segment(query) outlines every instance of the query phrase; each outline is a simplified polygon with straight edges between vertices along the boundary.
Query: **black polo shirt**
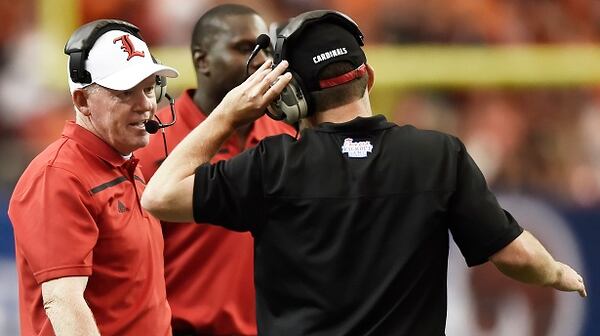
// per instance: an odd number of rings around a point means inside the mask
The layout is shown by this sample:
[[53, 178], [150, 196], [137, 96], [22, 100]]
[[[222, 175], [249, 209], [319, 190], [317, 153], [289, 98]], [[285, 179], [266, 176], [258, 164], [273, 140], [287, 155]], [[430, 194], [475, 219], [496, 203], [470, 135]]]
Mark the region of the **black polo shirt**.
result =
[[517, 237], [523, 231], [509, 213], [501, 208], [487, 186], [482, 174], [457, 138], [438, 132], [419, 130], [411, 126], [398, 126], [388, 122], [381, 115], [340, 124], [324, 123], [317, 128], [304, 130], [300, 140], [284, 135], [267, 138], [256, 147], [230, 160], [199, 167], [196, 173], [194, 191], [194, 217], [197, 222], [210, 222], [237, 231], [250, 231], [255, 239], [255, 277], [259, 335], [444, 335], [446, 314], [446, 291], [449, 230], [470, 266], [482, 263]]

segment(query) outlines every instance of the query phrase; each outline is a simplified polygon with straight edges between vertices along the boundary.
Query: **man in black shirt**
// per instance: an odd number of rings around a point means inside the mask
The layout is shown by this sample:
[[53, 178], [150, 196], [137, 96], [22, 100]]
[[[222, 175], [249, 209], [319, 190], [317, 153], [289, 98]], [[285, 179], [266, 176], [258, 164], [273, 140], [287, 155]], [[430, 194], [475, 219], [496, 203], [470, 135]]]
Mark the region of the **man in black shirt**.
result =
[[242, 85], [230, 92], [204, 123], [192, 132], [166, 160], [148, 185], [142, 199], [143, 206], [162, 220], [208, 222], [238, 231], [251, 231], [255, 240], [255, 273], [258, 331], [263, 335], [444, 335], [446, 312], [446, 292], [449, 231], [470, 267], [491, 260], [506, 275], [521, 281], [586, 295], [583, 278], [567, 265], [557, 262], [531, 234], [520, 227], [510, 214], [501, 208], [487, 186], [483, 176], [459, 139], [449, 135], [388, 123], [383, 116], [373, 116], [367, 92], [373, 85], [373, 73], [361, 48], [362, 36], [351, 20], [340, 13], [308, 13], [293, 19], [283, 31], [284, 46], [276, 45], [275, 56], [287, 59], [302, 96], [309, 96], [307, 117], [299, 141], [287, 135], [266, 138], [256, 147], [230, 160], [211, 165], [209, 161], [224, 140], [239, 126], [260, 116], [262, 110], [289, 79], [288, 73], [275, 79], [286, 64], [283, 60], [273, 73], [268, 62]]

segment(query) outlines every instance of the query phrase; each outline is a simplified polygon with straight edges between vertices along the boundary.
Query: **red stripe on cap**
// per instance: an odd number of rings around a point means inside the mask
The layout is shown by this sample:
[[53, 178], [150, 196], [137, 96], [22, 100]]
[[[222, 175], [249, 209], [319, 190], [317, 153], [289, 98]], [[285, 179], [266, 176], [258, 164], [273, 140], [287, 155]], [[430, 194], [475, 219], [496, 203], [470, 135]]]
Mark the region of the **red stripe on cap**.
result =
[[319, 82], [320, 88], [323, 89], [339, 85], [344, 84], [353, 80], [360, 77], [364, 76], [367, 71], [365, 63], [359, 66], [359, 67], [344, 74], [332, 78], [321, 80]]

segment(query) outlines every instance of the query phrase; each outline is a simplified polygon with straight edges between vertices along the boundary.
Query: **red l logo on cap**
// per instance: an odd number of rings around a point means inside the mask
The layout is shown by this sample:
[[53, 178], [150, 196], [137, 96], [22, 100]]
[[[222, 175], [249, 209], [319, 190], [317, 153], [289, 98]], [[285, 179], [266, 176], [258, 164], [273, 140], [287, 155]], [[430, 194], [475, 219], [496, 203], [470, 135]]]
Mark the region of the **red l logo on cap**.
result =
[[122, 44], [121, 49], [126, 52], [128, 53], [127, 61], [128, 59], [129, 61], [132, 57], [137, 56], [144, 57], [144, 51], [136, 51], [134, 46], [128, 35], [126, 35], [128, 34], [121, 36], [114, 39], [113, 42], [116, 45], [117, 41], [121, 41]]

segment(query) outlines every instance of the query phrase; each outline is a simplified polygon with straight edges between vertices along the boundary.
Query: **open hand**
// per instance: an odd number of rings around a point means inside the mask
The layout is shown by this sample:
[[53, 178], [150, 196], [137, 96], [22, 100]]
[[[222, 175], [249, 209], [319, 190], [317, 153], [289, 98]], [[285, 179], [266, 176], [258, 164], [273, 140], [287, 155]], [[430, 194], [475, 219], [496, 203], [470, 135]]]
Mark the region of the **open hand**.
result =
[[229, 121], [233, 127], [238, 127], [251, 122], [263, 115], [268, 104], [278, 97], [282, 91], [292, 78], [291, 73], [284, 73], [288, 66], [288, 61], [283, 61], [271, 70], [272, 61], [268, 60], [241, 84], [230, 91], [212, 113], [218, 113]]
[[562, 291], [577, 291], [581, 297], [586, 297], [587, 294], [584, 282], [582, 276], [580, 275], [569, 266], [565, 264], [558, 262], [559, 266], [561, 269], [560, 275], [557, 282], [551, 286], [555, 288]]

